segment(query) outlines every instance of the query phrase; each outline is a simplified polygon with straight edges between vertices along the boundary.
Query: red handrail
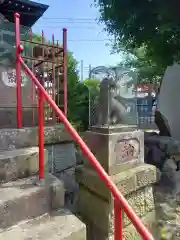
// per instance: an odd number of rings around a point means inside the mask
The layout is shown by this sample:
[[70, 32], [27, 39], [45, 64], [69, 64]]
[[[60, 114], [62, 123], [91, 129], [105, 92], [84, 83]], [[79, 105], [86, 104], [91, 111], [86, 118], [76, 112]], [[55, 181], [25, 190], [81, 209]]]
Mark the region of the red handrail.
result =
[[[73, 138], [79, 145], [82, 151], [87, 157], [93, 166], [96, 170], [101, 179], [105, 182], [108, 188], [109, 188], [115, 199], [119, 204], [119, 205], [125, 212], [136, 228], [142, 237], [146, 240], [153, 240], [153, 237], [143, 224], [140, 219], [135, 213], [128, 203], [127, 201], [117, 187], [111, 180], [110, 178], [96, 158], [76, 131], [69, 122], [63, 113], [49, 95], [35, 76], [27, 66], [24, 62], [21, 56], [19, 56], [19, 60], [23, 68], [26, 73], [33, 81], [43, 95], [46, 100], [50, 105], [60, 119], [64, 124], [67, 130]], [[119, 227], [123, 225], [116, 220], [116, 226], [118, 227], [117, 231], [120, 232]], [[118, 236], [116, 239], [121, 239], [123, 238]], [[115, 210], [117, 209], [115, 206]]]
[[[105, 171], [101, 165], [93, 154], [79, 135], [69, 122], [66, 117], [53, 100], [48, 94], [44, 88], [35, 76], [27, 66], [24, 62], [20, 54], [20, 53], [22, 49], [20, 45], [17, 45], [17, 51], [19, 54], [17, 54], [17, 60], [18, 64], [20, 63], [27, 75], [31, 78], [34, 83], [38, 88], [39, 92], [50, 105], [60, 119], [64, 124], [67, 130], [73, 138], [79, 145], [82, 151], [86, 156], [96, 170], [99, 176], [105, 183], [111, 192], [114, 197], [114, 201], [115, 229], [115, 240], [123, 240], [122, 223], [123, 219], [122, 218], [122, 209], [132, 222], [143, 239], [148, 240], [152, 240], [154, 239], [152, 235], [143, 224], [139, 217], [135, 213], [122, 194], [114, 183]], [[44, 120], [44, 116], [40, 114], [39, 117], [41, 119], [39, 122], [40, 126], [39, 127], [41, 136], [44, 134], [43, 129]], [[44, 146], [44, 136], [40, 139], [41, 148], [38, 150], [43, 151], [42, 146]], [[44, 171], [44, 159], [40, 159], [41, 162], [40, 167], [41, 167], [40, 171]], [[15, 21], [17, 21], [17, 15], [15, 15]]]

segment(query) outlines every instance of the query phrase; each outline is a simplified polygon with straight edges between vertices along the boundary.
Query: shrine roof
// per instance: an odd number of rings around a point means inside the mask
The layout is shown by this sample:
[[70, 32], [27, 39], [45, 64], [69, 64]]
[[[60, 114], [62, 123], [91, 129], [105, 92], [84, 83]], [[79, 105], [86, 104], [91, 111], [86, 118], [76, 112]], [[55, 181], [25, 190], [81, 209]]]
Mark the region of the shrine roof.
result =
[[20, 20], [20, 24], [24, 26], [31, 27], [35, 24], [37, 20], [41, 17], [48, 8], [49, 6], [47, 5], [38, 3], [33, 1], [27, 0], [1, 0], [0, 3], [0, 14], [1, 14], [10, 22], [14, 22], [14, 14], [15, 12], [19, 13], [21, 17]]

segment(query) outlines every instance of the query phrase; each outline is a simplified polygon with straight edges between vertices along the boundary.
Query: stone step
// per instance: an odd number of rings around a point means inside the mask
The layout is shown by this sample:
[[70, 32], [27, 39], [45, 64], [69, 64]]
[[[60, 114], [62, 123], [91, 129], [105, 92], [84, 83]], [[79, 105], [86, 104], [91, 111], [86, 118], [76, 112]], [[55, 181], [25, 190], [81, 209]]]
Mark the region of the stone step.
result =
[[7, 230], [0, 233], [0, 239], [3, 240], [11, 240], [9, 239], [18, 240], [73, 240], [85, 240], [86, 238], [86, 228], [84, 224], [76, 217], [70, 212], [68, 210], [64, 209], [61, 209], [50, 215], [47, 214], [27, 222], [22, 222], [19, 224]]
[[[39, 148], [37, 147], [27, 147], [29, 148], [14, 149], [7, 151], [1, 151], [0, 154], [0, 182], [6, 182], [16, 180], [19, 178], [23, 178], [31, 176], [37, 174], [39, 171]], [[47, 164], [48, 158], [48, 154], [47, 150], [43, 150], [45, 151], [44, 158], [45, 164]]]
[[0, 229], [4, 229], [12, 226], [23, 220], [30, 219], [46, 213], [53, 209], [57, 209], [64, 205], [64, 187], [62, 182], [55, 177], [49, 174], [44, 184], [37, 184], [38, 180], [38, 176], [35, 176], [6, 183], [0, 185]]
[[[14, 129], [0, 129], [0, 151], [2, 151], [16, 149], [28, 147], [37, 146], [39, 145], [39, 138], [38, 127], [28, 127], [30, 128]], [[64, 125], [63, 127], [61, 123], [56, 126], [46, 126], [44, 129], [44, 138], [45, 144], [59, 143], [61, 142], [72, 141], [72, 139], [68, 133], [64, 129]]]

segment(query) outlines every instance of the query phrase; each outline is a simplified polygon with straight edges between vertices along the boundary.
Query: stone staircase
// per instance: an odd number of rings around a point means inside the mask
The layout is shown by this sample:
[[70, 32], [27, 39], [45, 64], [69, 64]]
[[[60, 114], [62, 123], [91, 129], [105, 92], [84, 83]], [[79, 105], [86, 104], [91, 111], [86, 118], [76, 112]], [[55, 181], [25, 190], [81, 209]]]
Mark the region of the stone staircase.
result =
[[[84, 224], [68, 210], [64, 208], [64, 187], [62, 182], [51, 174], [50, 174], [46, 168], [45, 180], [43, 184], [39, 184], [38, 178], [39, 164], [38, 166], [39, 149], [35, 146], [24, 146], [24, 141], [20, 144], [13, 140], [14, 138], [13, 130], [8, 129], [7, 132], [5, 129], [0, 131], [9, 134], [2, 134], [0, 142], [0, 240], [7, 240], [11, 239], [18, 240], [44, 240], [48, 239], [57, 240], [86, 240], [86, 228]], [[48, 166], [48, 155], [45, 149], [45, 162]], [[19, 132], [19, 139], [21, 138]]]

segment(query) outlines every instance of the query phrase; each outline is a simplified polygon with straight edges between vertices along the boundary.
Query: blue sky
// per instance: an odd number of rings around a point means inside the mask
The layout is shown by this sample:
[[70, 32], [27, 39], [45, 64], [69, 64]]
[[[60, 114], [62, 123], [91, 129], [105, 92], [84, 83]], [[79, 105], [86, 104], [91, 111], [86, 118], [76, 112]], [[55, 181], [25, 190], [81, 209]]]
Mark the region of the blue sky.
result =
[[68, 49], [73, 52], [74, 56], [79, 62], [78, 66], [80, 70], [80, 61], [83, 60], [83, 76], [85, 79], [88, 75], [89, 64], [93, 67], [103, 65], [113, 65], [117, 63], [121, 60], [121, 54], [116, 54], [110, 55], [111, 47], [106, 45], [111, 42], [109, 42], [110, 37], [103, 30], [103, 25], [97, 23], [96, 19], [99, 17], [98, 9], [91, 5], [93, 4], [93, 0], [35, 0], [41, 3], [48, 4], [50, 7], [40, 20], [34, 25], [33, 31], [39, 34], [43, 28], [46, 38], [51, 39], [53, 32], [56, 40], [60, 40], [62, 43], [62, 28], [65, 27], [68, 29]]

